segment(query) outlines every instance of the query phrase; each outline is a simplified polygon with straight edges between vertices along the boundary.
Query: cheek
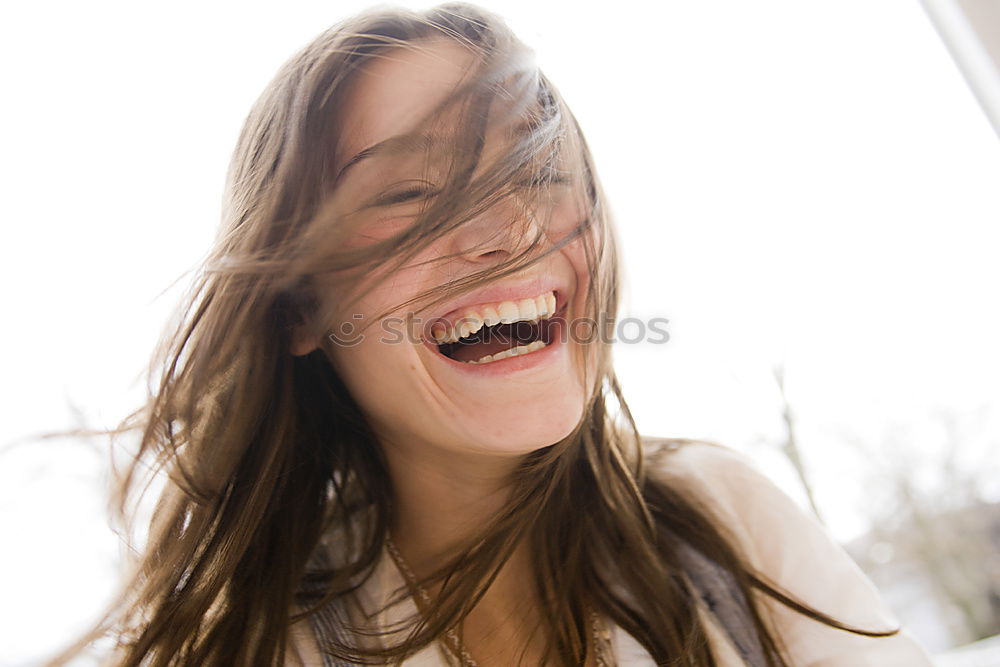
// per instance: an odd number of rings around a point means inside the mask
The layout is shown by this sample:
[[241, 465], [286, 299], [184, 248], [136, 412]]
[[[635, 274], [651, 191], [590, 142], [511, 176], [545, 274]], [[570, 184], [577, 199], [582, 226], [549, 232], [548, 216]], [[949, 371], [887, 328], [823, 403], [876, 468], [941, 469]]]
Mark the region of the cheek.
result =
[[578, 276], [586, 274], [588, 262], [586, 246], [595, 251], [600, 247], [600, 231], [588, 217], [589, 209], [585, 204], [583, 196], [575, 188], [553, 200], [550, 205], [547, 232], [550, 242], [554, 245], [565, 243], [561, 250], [572, 262], [574, 269]]
[[346, 373], [367, 384], [386, 384], [385, 373], [395, 373], [393, 382], [400, 382], [399, 374], [413, 366], [416, 345], [420, 344], [420, 320], [411, 316], [411, 307], [404, 305], [427, 289], [425, 269], [407, 268], [395, 272], [388, 277], [376, 276], [360, 287], [361, 298], [349, 299], [346, 305], [332, 311], [328, 322], [332, 322], [330, 339], [333, 344], [330, 353], [334, 363], [344, 367]]
[[398, 325], [392, 326], [382, 320], [390, 322], [402, 319], [407, 314], [405, 304], [425, 289], [426, 275], [419, 267], [405, 267], [393, 270], [392, 259], [387, 259], [381, 266], [371, 270], [360, 269], [346, 277], [350, 284], [338, 283], [336, 274], [327, 274], [318, 289], [321, 296], [321, 309], [317, 316], [332, 330], [346, 329], [365, 336], [378, 335], [388, 326], [391, 332], [400, 329]]
[[412, 370], [414, 361], [412, 352], [400, 327], [390, 321], [382, 320], [369, 327], [350, 345], [332, 345], [328, 353], [334, 366], [354, 398], [367, 416], [378, 422], [392, 421], [395, 406], [403, 404], [416, 390]]
[[368, 372], [376, 372], [381, 368], [403, 363], [397, 360], [406, 358], [412, 351], [412, 347], [418, 339], [419, 332], [415, 330], [413, 319], [401, 314], [385, 315], [385, 311], [393, 305], [387, 303], [375, 308], [360, 308], [355, 312], [338, 318], [328, 337], [334, 343], [333, 352], [338, 361], [348, 367], [361, 368]]
[[585, 221], [586, 210], [583, 204], [583, 200], [577, 189], [564, 186], [555, 186], [550, 199], [542, 204], [541, 209], [546, 212], [542, 215], [548, 216], [547, 233], [551, 241], [556, 242], [570, 234]]
[[392, 214], [386, 214], [366, 216], [364, 220], [358, 222], [346, 237], [343, 243], [344, 249], [353, 251], [363, 249], [389, 240], [405, 231], [414, 223], [417, 211], [412, 212], [405, 210]]

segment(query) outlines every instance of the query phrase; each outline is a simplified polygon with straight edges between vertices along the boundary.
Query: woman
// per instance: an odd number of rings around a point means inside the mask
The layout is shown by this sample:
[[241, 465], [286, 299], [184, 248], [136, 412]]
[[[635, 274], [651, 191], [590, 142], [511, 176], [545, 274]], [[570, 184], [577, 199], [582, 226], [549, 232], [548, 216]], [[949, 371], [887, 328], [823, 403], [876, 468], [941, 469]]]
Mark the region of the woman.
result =
[[118, 430], [141, 429], [141, 456], [123, 479], [122, 508], [139, 485], [139, 465], [149, 461], [169, 474], [142, 558], [116, 606], [84, 643], [108, 632], [118, 640], [115, 664], [267, 665], [271, 664], [540, 665], [922, 665], [927, 657], [904, 635], [867, 580], [816, 524], [734, 453], [713, 444], [639, 438], [611, 367], [609, 344], [618, 293], [617, 252], [606, 204], [585, 141], [564, 102], [500, 19], [469, 4], [447, 4], [421, 14], [381, 9], [344, 22], [317, 38], [280, 71], [247, 120], [230, 169], [224, 225], [176, 330], [164, 341], [157, 358], [163, 371], [148, 403]]

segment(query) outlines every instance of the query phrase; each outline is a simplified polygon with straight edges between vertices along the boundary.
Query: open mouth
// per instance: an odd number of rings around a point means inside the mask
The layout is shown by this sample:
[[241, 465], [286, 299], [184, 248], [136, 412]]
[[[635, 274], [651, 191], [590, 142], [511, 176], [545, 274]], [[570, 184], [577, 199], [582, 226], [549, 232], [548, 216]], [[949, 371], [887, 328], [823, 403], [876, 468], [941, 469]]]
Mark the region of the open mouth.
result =
[[431, 329], [431, 334], [439, 352], [452, 360], [473, 364], [491, 363], [515, 356], [522, 356], [542, 349], [552, 342], [554, 319], [557, 314], [557, 301], [555, 292], [550, 291], [533, 298], [484, 304], [464, 309], [462, 316], [453, 322], [441, 320], [434, 323]]

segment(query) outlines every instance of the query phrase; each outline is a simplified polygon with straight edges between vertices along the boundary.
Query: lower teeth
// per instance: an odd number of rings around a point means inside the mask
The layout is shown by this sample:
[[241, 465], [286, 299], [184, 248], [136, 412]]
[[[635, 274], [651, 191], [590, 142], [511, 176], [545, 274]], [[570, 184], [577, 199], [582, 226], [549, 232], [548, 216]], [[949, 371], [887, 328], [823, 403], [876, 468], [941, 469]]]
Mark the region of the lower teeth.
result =
[[546, 343], [540, 340], [537, 340], [525, 346], [519, 346], [499, 352], [493, 355], [487, 355], [477, 360], [465, 362], [472, 364], [483, 364], [501, 360], [510, 357], [527, 354], [533, 352], [546, 346]]

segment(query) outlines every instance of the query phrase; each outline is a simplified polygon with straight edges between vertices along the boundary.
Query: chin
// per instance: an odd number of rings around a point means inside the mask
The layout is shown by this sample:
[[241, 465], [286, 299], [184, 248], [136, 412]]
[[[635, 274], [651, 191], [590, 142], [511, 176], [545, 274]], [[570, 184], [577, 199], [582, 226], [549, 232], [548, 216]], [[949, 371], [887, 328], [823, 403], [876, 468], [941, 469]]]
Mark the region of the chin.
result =
[[583, 416], [584, 399], [581, 392], [562, 392], [560, 401], [537, 404], [533, 410], [527, 410], [522, 402], [511, 415], [510, 411], [483, 419], [470, 418], [471, 426], [468, 430], [471, 441], [483, 450], [511, 455], [523, 455], [556, 444], [574, 431]]

